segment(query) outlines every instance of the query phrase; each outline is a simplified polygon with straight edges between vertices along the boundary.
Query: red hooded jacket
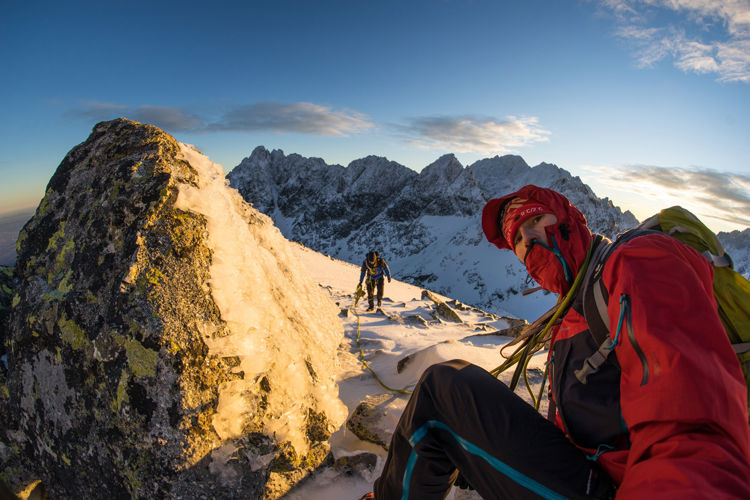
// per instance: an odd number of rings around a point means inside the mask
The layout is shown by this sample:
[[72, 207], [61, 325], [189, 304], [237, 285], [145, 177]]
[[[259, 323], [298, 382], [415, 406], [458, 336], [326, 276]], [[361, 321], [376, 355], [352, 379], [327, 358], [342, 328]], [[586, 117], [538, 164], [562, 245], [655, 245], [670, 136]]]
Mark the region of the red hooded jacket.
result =
[[[713, 268], [702, 255], [675, 239], [659, 233], [636, 237], [618, 246], [605, 264], [602, 278], [609, 295], [608, 308], [614, 351], [600, 371], [590, 376], [585, 386], [572, 374], [597, 347], [582, 314], [581, 299], [577, 299], [553, 333], [550, 349], [550, 384], [557, 407], [556, 423], [574, 443], [602, 466], [618, 485], [617, 499], [750, 498], [750, 431], [746, 402], [746, 388], [739, 363], [719, 319], [712, 286]], [[528, 185], [517, 192], [486, 203], [481, 223], [488, 240], [500, 248], [509, 248], [496, 221], [503, 202], [517, 196], [547, 205], [559, 220], [546, 228], [548, 237], [554, 237], [560, 252], [576, 276], [592, 240], [583, 215], [563, 196], [548, 189]], [[545, 266], [549, 271], [531, 275], [545, 288], [564, 294], [571, 284], [560, 278], [562, 267]], [[527, 257], [527, 267], [547, 258], [547, 249], [540, 247]]]

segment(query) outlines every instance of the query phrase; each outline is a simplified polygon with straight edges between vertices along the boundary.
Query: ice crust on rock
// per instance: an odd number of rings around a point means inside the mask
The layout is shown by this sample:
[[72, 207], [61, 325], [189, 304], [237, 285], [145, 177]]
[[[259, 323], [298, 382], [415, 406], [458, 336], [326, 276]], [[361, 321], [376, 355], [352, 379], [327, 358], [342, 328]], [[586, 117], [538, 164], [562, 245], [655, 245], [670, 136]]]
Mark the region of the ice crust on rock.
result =
[[236, 190], [229, 188], [222, 167], [212, 162], [189, 145], [182, 144], [182, 153], [186, 161], [199, 172], [199, 185], [180, 184], [176, 207], [202, 214], [207, 219], [208, 245], [212, 252], [211, 277], [211, 292], [231, 333], [225, 337], [206, 338], [210, 353], [223, 357], [238, 357], [244, 377], [224, 383], [220, 386], [219, 406], [213, 421], [214, 428], [223, 439], [239, 437], [250, 415], [246, 414], [245, 393], [256, 390], [258, 382], [265, 377], [273, 385], [267, 395], [269, 406], [277, 409], [277, 414], [265, 423], [264, 432], [282, 441], [289, 440], [299, 453], [307, 453], [307, 442], [303, 433], [308, 407], [312, 406], [325, 413], [332, 426], [337, 427], [346, 419], [346, 409], [339, 399], [335, 381], [337, 348], [343, 337], [343, 329], [338, 317], [339, 310], [309, 277], [307, 271], [292, 254], [287, 242], [268, 217], [251, 210]]

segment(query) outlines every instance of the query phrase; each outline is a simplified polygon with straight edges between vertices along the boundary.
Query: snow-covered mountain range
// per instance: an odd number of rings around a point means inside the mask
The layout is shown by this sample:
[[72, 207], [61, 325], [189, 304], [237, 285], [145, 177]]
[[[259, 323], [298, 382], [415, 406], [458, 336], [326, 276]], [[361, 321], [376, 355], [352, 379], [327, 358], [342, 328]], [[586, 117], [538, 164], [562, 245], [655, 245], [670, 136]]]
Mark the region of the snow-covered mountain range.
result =
[[[566, 195], [585, 215], [593, 231], [612, 236], [639, 223], [630, 211], [624, 212], [607, 198], [600, 198], [578, 177], [552, 164], [544, 163], [531, 167], [519, 156], [509, 155], [484, 159], [465, 167], [451, 154], [444, 155], [418, 173], [385, 157], [370, 156], [351, 162], [347, 167], [326, 164], [321, 158], [309, 158], [259, 146], [227, 175], [231, 185], [257, 209], [269, 215], [287, 238], [351, 263], [360, 263], [366, 251], [377, 250], [386, 258], [394, 275], [412, 284], [427, 287], [489, 311], [532, 319], [554, 304], [554, 296], [539, 293], [522, 298], [520, 291], [530, 287], [525, 269], [510, 252], [499, 252], [484, 239], [480, 224], [481, 210], [487, 200], [507, 193], [529, 184], [552, 188]], [[735, 262], [735, 268], [746, 277], [750, 274], [750, 230], [718, 234]]]
[[345, 261], [359, 263], [368, 250], [377, 250], [386, 258], [394, 275], [407, 282], [429, 288], [490, 311], [532, 319], [552, 305], [555, 297], [539, 293], [522, 299], [520, 292], [527, 287], [527, 272], [511, 252], [499, 252], [484, 239], [480, 223], [481, 210], [487, 200], [510, 192], [527, 184], [549, 187], [564, 193], [586, 216], [593, 230], [611, 236], [638, 223], [630, 212], [623, 212], [609, 200], [597, 197], [581, 179], [554, 165], [545, 163], [530, 167], [521, 157], [510, 155], [485, 159], [465, 167], [452, 154], [444, 155], [418, 173], [386, 158], [373, 156], [353, 161], [347, 167], [327, 164], [322, 160], [259, 147], [227, 175], [232, 186], [257, 209], [269, 215], [287, 238]]

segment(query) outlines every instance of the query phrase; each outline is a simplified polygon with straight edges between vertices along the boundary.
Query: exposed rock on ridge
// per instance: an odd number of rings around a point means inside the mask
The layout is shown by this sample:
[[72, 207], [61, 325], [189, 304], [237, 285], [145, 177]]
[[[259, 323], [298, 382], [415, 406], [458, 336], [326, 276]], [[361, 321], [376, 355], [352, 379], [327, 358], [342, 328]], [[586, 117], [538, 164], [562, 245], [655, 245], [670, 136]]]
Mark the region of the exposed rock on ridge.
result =
[[[86, 142], [73, 149], [58, 167], [35, 214], [18, 237], [17, 286], [10, 304], [7, 383], [0, 401], [0, 415], [8, 417], [0, 434], [2, 458], [0, 476], [17, 489], [21, 469], [38, 474], [52, 497], [227, 498], [277, 498], [326, 457], [329, 433], [343, 421], [335, 386], [321, 360], [335, 365], [335, 350], [343, 334], [334, 304], [310, 282], [298, 263], [287, 260], [286, 243], [267, 217], [240, 202], [238, 195], [233, 214], [243, 222], [234, 232], [238, 237], [245, 227], [256, 254], [242, 255], [245, 267], [235, 272], [265, 276], [269, 290], [257, 287], [267, 298], [266, 309], [303, 312], [257, 319], [256, 324], [240, 324], [214, 294], [233, 295], [216, 277], [216, 256], [232, 260], [211, 238], [212, 216], [194, 211], [189, 200], [176, 204], [184, 190], [198, 192], [207, 184], [200, 157], [157, 128], [122, 119], [98, 124]], [[310, 387], [308, 398], [284, 399], [288, 375]], [[289, 360], [280, 346], [290, 343], [321, 351]], [[247, 364], [254, 354], [295, 372], [291, 375], [264, 365]], [[288, 428], [274, 436], [270, 422], [285, 422]], [[301, 339], [296, 332], [322, 332], [318, 338]], [[225, 405], [235, 405], [235, 429], [226, 429], [233, 410]], [[228, 388], [241, 389], [241, 397], [226, 399]], [[223, 186], [222, 172], [213, 174]], [[268, 328], [272, 319], [278, 330]]]

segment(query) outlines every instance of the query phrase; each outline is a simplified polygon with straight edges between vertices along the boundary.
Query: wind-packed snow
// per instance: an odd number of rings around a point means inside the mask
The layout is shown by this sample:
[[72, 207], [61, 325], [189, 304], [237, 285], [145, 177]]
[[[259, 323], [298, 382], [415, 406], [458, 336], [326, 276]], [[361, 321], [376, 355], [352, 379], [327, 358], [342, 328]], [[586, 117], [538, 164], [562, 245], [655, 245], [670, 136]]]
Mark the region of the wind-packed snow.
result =
[[[505, 320], [487, 316], [476, 310], [457, 310], [463, 322], [459, 324], [435, 318], [433, 301], [421, 298], [423, 289], [397, 280], [399, 270], [392, 265], [393, 281], [385, 284], [384, 313], [366, 312], [366, 297], [361, 299], [356, 310], [360, 319], [360, 341], [366, 360], [387, 386], [410, 390], [416, 383], [424, 369], [432, 364], [458, 358], [464, 359], [490, 370], [503, 362], [498, 350], [511, 340], [507, 337], [488, 334], [483, 330], [504, 329], [509, 326]], [[295, 244], [295, 253], [315, 281], [324, 287], [341, 309], [350, 309], [349, 316], [342, 318], [345, 332], [344, 349], [339, 350], [339, 363], [341, 370], [338, 375], [339, 395], [351, 414], [360, 402], [371, 396], [389, 394], [391, 398], [377, 427], [391, 434], [409, 397], [385, 391], [361, 364], [356, 343], [357, 317], [351, 310], [360, 271], [359, 266], [340, 261]], [[332, 437], [330, 441], [335, 458], [354, 455], [366, 451], [380, 456], [376, 470], [370, 474], [346, 476], [331, 469], [315, 476], [287, 495], [291, 500], [352, 500], [371, 490], [373, 481], [380, 475], [386, 454], [383, 448], [357, 438], [343, 425]], [[547, 353], [543, 351], [535, 355], [530, 364], [533, 377], [532, 387], [537, 393]], [[453, 488], [448, 499], [479, 497]], [[420, 315], [427, 323], [423, 326], [409, 325], [405, 318]], [[399, 374], [397, 368], [398, 362], [409, 355], [413, 358]], [[527, 401], [532, 401], [525, 387], [519, 387], [516, 392]], [[508, 383], [512, 374], [508, 371], [499, 378]], [[546, 415], [546, 400], [539, 410]], [[523, 299], [533, 300], [530, 296]]]
[[[226, 440], [240, 436], [249, 416], [245, 396], [257, 391], [258, 378], [264, 376], [274, 385], [268, 395], [268, 407], [280, 409], [275, 417], [265, 421], [265, 431], [280, 440], [289, 440], [300, 454], [306, 453], [307, 445], [301, 432], [312, 397], [319, 412], [324, 411], [334, 425], [340, 425], [347, 414], [339, 399], [335, 379], [338, 374], [336, 352], [343, 336], [342, 327], [337, 315], [339, 311], [292, 254], [289, 243], [267, 217], [251, 209], [235, 190], [227, 187], [223, 168], [189, 146], [182, 144], [182, 156], [198, 172], [199, 186], [180, 185], [176, 207], [204, 215], [207, 221], [208, 245], [212, 252], [210, 291], [231, 332], [228, 336], [216, 337], [204, 331], [204, 337], [211, 353], [223, 357], [238, 357], [241, 363], [237, 370], [245, 373], [243, 378], [221, 384], [219, 391], [219, 403], [213, 425], [219, 435]], [[308, 364], [315, 369], [318, 385], [312, 385]], [[221, 452], [213, 458], [219, 461]]]

